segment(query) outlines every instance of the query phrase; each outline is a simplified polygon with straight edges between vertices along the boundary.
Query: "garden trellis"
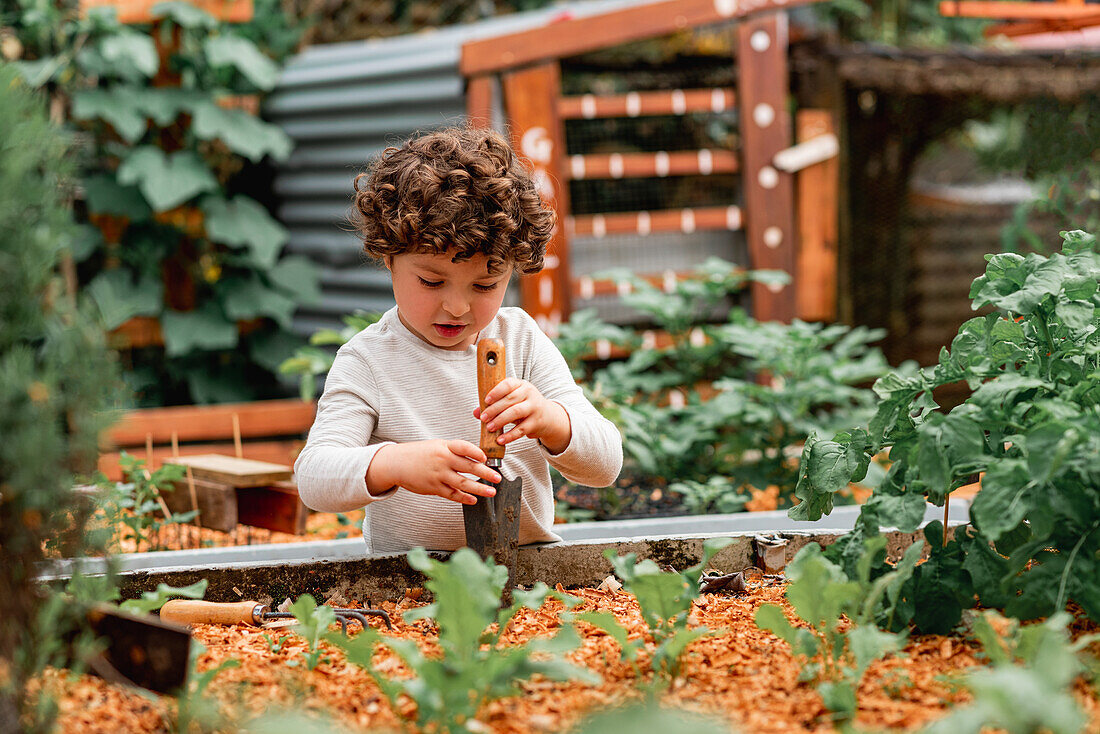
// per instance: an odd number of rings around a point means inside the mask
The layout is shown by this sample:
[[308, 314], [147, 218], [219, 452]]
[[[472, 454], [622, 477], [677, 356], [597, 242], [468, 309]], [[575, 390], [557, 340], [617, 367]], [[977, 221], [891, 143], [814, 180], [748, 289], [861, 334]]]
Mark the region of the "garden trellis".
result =
[[[544, 271], [522, 281], [522, 304], [550, 334], [569, 316], [574, 304], [615, 287], [571, 270], [570, 245], [577, 238], [629, 233], [643, 236], [660, 232], [693, 233], [705, 230], [744, 232], [752, 268], [782, 270], [792, 275], [791, 285], [753, 283], [752, 312], [760, 320], [788, 321], [797, 315], [830, 318], [835, 288], [835, 221], [827, 216], [802, 217], [796, 210], [794, 172], [833, 159], [838, 147], [827, 116], [806, 117], [805, 127], [821, 133], [795, 149], [788, 113], [787, 9], [804, 2], [737, 3], [676, 0], [634, 7], [579, 19], [560, 19], [543, 27], [465, 43], [460, 68], [467, 81], [467, 117], [475, 124], [491, 125], [499, 105], [518, 151], [531, 160], [546, 199], [553, 204], [560, 221]], [[564, 96], [561, 91], [561, 59], [624, 43], [656, 37], [689, 28], [734, 21], [738, 89], [677, 89], [609, 95]], [[717, 112], [737, 108], [741, 143], [734, 149], [639, 153], [568, 154], [564, 120]], [[583, 215], [572, 212], [566, 182], [595, 178], [618, 179], [717, 174], [739, 174], [743, 200], [717, 206]], [[828, 210], [835, 209], [836, 174], [817, 179], [817, 189], [834, 193], [815, 200], [808, 197], [806, 204]], [[665, 288], [673, 287], [678, 272], [640, 273]], [[804, 238], [801, 259], [797, 221], [816, 232]], [[801, 291], [818, 293], [816, 305], [798, 295]]]

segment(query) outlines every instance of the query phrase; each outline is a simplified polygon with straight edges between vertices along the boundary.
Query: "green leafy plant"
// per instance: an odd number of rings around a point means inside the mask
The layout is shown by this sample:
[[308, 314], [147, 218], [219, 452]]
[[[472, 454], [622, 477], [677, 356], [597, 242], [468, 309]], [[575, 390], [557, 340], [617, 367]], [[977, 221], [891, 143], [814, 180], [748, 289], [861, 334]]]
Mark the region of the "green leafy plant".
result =
[[[737, 508], [749, 488], [779, 487], [781, 504], [789, 502], [797, 478], [797, 449], [808, 433], [831, 431], [871, 415], [876, 396], [862, 385], [884, 374], [889, 369], [881, 352], [870, 345], [883, 335], [883, 331], [796, 322], [786, 324], [758, 322], [730, 305], [747, 282], [785, 282], [786, 275], [769, 271], [743, 271], [724, 261], [712, 258], [666, 293], [632, 274], [616, 271], [604, 274], [632, 287], [622, 299], [670, 337], [669, 346], [644, 346], [636, 337], [618, 341], [590, 314], [580, 314], [562, 327], [564, 352], [574, 356], [573, 373], [586, 376], [586, 390], [596, 407], [621, 428], [629, 467], [641, 483], [658, 487], [674, 483], [694, 509]], [[597, 336], [633, 349], [628, 358], [588, 371], [579, 360], [582, 339]], [[726, 481], [727, 492], [718, 492], [718, 481]]]
[[[711, 631], [703, 627], [688, 628], [688, 618], [694, 601], [699, 595], [701, 586], [700, 579], [711, 558], [721, 549], [733, 542], [731, 538], [712, 538], [704, 541], [702, 558], [699, 563], [682, 571], [662, 571], [652, 559], [637, 561], [637, 554], [631, 553], [620, 557], [614, 549], [607, 549], [604, 553], [627, 591], [633, 594], [637, 600], [643, 617], [656, 644], [651, 663], [653, 670], [669, 678], [679, 675], [681, 656], [689, 644]], [[606, 617], [590, 614], [581, 614], [576, 617], [611, 631], [617, 624], [611, 625]], [[622, 633], [615, 635], [627, 659], [633, 659], [635, 653]]]
[[0, 625], [0, 729], [26, 732], [51, 731], [56, 708], [48, 696], [28, 697], [25, 685], [46, 666], [63, 667], [71, 651], [60, 636], [81, 625], [72, 608], [41, 589], [38, 581], [46, 540], [55, 540], [62, 553], [75, 556], [86, 549], [84, 529], [90, 509], [73, 489], [74, 474], [89, 471], [96, 461], [98, 435], [112, 420], [108, 410], [119, 398], [117, 365], [109, 355], [103, 334], [85, 300], [67, 292], [60, 274], [66, 255], [79, 245], [80, 236], [68, 200], [73, 186], [70, 149], [63, 133], [47, 121], [41, 95], [30, 92], [9, 64], [0, 62], [0, 235], [0, 437], [0, 598], [5, 603]]
[[727, 477], [716, 476], [709, 479], [705, 482], [690, 480], [670, 484], [668, 489], [681, 495], [685, 507], [689, 514], [729, 513], [741, 511], [750, 498], [748, 494], [740, 492], [732, 480]]
[[358, 333], [381, 318], [381, 314], [357, 311], [353, 314], [342, 317], [345, 327], [339, 331], [327, 329], [316, 332], [309, 338], [310, 346], [299, 347], [292, 356], [283, 361], [279, 366], [280, 373], [287, 375], [299, 375], [300, 396], [305, 401], [313, 400], [316, 396], [317, 387], [316, 383], [317, 377], [326, 374], [331, 368], [335, 356], [333, 352], [321, 349], [320, 346], [341, 346]]
[[[333, 608], [327, 605], [318, 605], [311, 595], [303, 594], [287, 609], [299, 623], [293, 629], [307, 641], [308, 649], [300, 654], [308, 670], [314, 670], [320, 663], [330, 661], [320, 643], [325, 637], [329, 627], [337, 621]], [[297, 665], [298, 661], [294, 660], [287, 663], [292, 666]]]
[[[540, 638], [522, 645], [500, 646], [500, 639], [513, 617], [523, 608], [538, 609], [548, 596], [555, 596], [569, 604], [576, 603], [574, 598], [556, 594], [540, 583], [529, 590], [514, 589], [512, 605], [501, 610], [500, 601], [507, 578], [507, 568], [480, 559], [474, 551], [462, 547], [445, 562], [434, 560], [421, 548], [408, 553], [409, 564], [429, 577], [425, 587], [433, 594], [434, 603], [405, 612], [406, 622], [432, 618], [437, 626], [441, 656], [427, 656], [412, 639], [386, 638], [369, 627], [350, 639], [333, 633], [325, 639], [344, 651], [349, 661], [366, 669], [397, 711], [397, 699], [404, 694], [416, 701], [416, 725], [437, 732], [481, 731], [474, 723], [479, 709], [487, 700], [515, 693], [518, 683], [537, 673], [552, 680], [574, 679], [597, 684], [600, 679], [588, 670], [568, 663], [560, 657], [580, 643], [574, 628], [566, 626], [550, 639]], [[379, 643], [395, 652], [413, 672], [413, 678], [391, 679], [376, 671], [371, 660]]]
[[0, 11], [0, 25], [11, 28], [21, 43], [21, 59], [15, 63], [29, 85], [47, 90], [54, 111], [66, 117], [83, 142], [78, 161], [83, 171], [81, 212], [88, 223], [72, 255], [80, 282], [99, 307], [106, 328], [115, 329], [136, 316], [156, 318], [165, 349], [140, 348], [129, 351], [127, 379], [145, 404], [242, 400], [282, 393], [274, 370], [301, 343], [288, 329], [295, 307], [319, 297], [317, 269], [304, 257], [279, 257], [289, 234], [254, 197], [265, 195], [240, 174], [247, 164], [288, 158], [292, 141], [279, 129], [247, 111], [247, 100], [274, 88], [279, 60], [294, 49], [288, 38], [295, 26], [274, 0], [260, 0], [253, 23], [231, 25], [188, 3], [164, 2], [153, 7], [154, 25], [121, 25], [112, 7], [94, 7], [83, 13], [75, 4], [20, 0]]
[[[1006, 253], [987, 255], [987, 271], [970, 288], [974, 307], [993, 306], [998, 312], [966, 321], [935, 367], [884, 376], [873, 386], [882, 401], [867, 427], [838, 432], [830, 441], [813, 436], [805, 444], [796, 495], [803, 501], [789, 512], [793, 518], [815, 519], [832, 509], [834, 492], [861, 476], [872, 456], [889, 447], [890, 470], [862, 512], [853, 535], [836, 543], [838, 558], [888, 524], [911, 533], [920, 522], [925, 500], [942, 506], [954, 489], [981, 476], [982, 486], [970, 509], [971, 526], [947, 543], [937, 522], [926, 529], [933, 555], [909, 583], [907, 605], [920, 629], [942, 632], [957, 623], [962, 610], [978, 601], [1023, 619], [1050, 615], [1076, 600], [1091, 618], [1100, 620], [1100, 442], [1100, 310], [1100, 256], [1094, 235], [1064, 231], [1062, 252], [1047, 257]], [[965, 402], [944, 414], [932, 398], [934, 387], [965, 380], [974, 391]]]
[[1040, 731], [1055, 734], [1076, 734], [1084, 730], [1088, 719], [1072, 695], [1072, 683], [1087, 671], [1081, 651], [1099, 639], [1098, 635], [1084, 636], [1072, 643], [1068, 638], [1067, 627], [1072, 618], [1062, 611], [1039, 624], [1024, 626], [1001, 618], [996, 626], [1008, 629], [1001, 635], [990, 621], [996, 613], [988, 612], [975, 617], [974, 632], [991, 664], [966, 675], [963, 682], [973, 696], [973, 703], [956, 709], [923, 729], [924, 734], [976, 734], [991, 728], [1015, 734], [1029, 734]]
[[[758, 607], [755, 618], [758, 626], [772, 632], [789, 644], [794, 655], [803, 661], [802, 681], [814, 680], [826, 708], [841, 722], [855, 717], [859, 684], [868, 666], [885, 655], [900, 649], [905, 635], [885, 631], [876, 626], [876, 615], [886, 615], [888, 625], [898, 603], [901, 586], [911, 574], [921, 553], [922, 543], [912, 544], [896, 569], [872, 579], [872, 560], [885, 548], [885, 539], [880, 536], [868, 542], [855, 580], [850, 580], [841, 568], [824, 557], [819, 546], [812, 543], [804, 547], [784, 570], [789, 580], [786, 596], [796, 614], [808, 627], [791, 625], [779, 606], [767, 604]], [[845, 617], [851, 625], [846, 628]]]
[[158, 584], [157, 588], [152, 592], [144, 592], [139, 599], [124, 600], [119, 606], [122, 610], [143, 613], [148, 613], [159, 610], [167, 601], [175, 598], [200, 599], [204, 597], [208, 584], [206, 578], [186, 587], [173, 587], [163, 583]]
[[109, 546], [117, 549], [122, 541], [132, 541], [136, 550], [156, 550], [160, 548], [161, 529], [167, 525], [188, 523], [198, 515], [198, 510], [172, 514], [169, 519], [162, 514], [161, 495], [174, 491], [175, 484], [183, 479], [185, 470], [181, 465], [165, 464], [150, 473], [146, 469], [145, 462], [122, 450], [120, 454], [120, 466], [127, 481], [119, 484], [104, 480], [100, 484], [99, 503], [106, 530], [111, 539]]

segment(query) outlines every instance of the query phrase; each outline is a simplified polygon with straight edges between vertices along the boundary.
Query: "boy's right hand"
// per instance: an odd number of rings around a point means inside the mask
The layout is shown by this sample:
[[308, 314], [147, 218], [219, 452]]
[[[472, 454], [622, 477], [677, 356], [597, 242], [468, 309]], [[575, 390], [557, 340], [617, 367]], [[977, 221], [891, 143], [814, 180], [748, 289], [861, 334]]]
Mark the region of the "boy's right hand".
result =
[[487, 457], [479, 447], [469, 442], [460, 440], [426, 440], [385, 446], [376, 452], [368, 468], [365, 479], [368, 490], [372, 495], [377, 495], [399, 486], [417, 494], [438, 496], [464, 504], [476, 504], [476, 496], [493, 497], [496, 489], [462, 475], [471, 474], [494, 483], [501, 481], [501, 476], [485, 464]]

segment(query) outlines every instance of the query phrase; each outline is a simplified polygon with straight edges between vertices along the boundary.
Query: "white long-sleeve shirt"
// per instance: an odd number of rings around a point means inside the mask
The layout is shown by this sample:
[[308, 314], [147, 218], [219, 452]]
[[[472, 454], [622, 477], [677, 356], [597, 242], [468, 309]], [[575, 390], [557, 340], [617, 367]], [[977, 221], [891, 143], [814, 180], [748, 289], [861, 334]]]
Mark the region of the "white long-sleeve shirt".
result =
[[[478, 404], [476, 345], [462, 351], [443, 350], [426, 343], [401, 323], [394, 306], [377, 322], [350, 339], [339, 351], [329, 374], [306, 445], [294, 465], [301, 500], [317, 511], [340, 512], [366, 507], [363, 534], [369, 552], [400, 552], [419, 546], [435, 550], [453, 550], [466, 544], [462, 505], [451, 500], [416, 494], [399, 487], [376, 497], [369, 493], [364, 480], [372, 458], [384, 444], [434, 439], [459, 439], [479, 444], [481, 423], [472, 416]], [[502, 472], [507, 479], [523, 478], [519, 543], [561, 540], [552, 530], [554, 506], [548, 463], [572, 481], [589, 486], [605, 487], [615, 482], [622, 465], [622, 443], [617, 428], [594, 409], [572, 377], [563, 356], [527, 313], [518, 308], [503, 308], [479, 336], [501, 338], [505, 347], [506, 375], [530, 381], [546, 398], [562, 404], [569, 416], [572, 435], [566, 450], [553, 456], [538, 441], [525, 437], [508, 444]]]

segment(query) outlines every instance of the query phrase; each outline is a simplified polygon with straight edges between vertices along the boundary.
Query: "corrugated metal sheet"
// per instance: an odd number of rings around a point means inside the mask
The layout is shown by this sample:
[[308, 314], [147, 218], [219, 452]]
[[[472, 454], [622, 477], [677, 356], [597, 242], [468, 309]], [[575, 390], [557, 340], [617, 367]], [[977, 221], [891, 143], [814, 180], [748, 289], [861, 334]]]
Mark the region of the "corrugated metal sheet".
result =
[[461, 124], [465, 121], [464, 84], [458, 70], [461, 47], [467, 41], [537, 27], [565, 13], [580, 17], [636, 3], [625, 0], [606, 0], [568, 4], [390, 39], [311, 46], [289, 61], [277, 86], [264, 105], [265, 116], [285, 130], [295, 142], [294, 153], [277, 168], [274, 187], [280, 202], [278, 217], [291, 230], [287, 252], [308, 256], [322, 268], [322, 302], [297, 312], [293, 329], [303, 335], [340, 325], [340, 316], [358, 309], [382, 310], [392, 305], [388, 274], [364, 259], [348, 223], [353, 178], [373, 156], [417, 131]]

